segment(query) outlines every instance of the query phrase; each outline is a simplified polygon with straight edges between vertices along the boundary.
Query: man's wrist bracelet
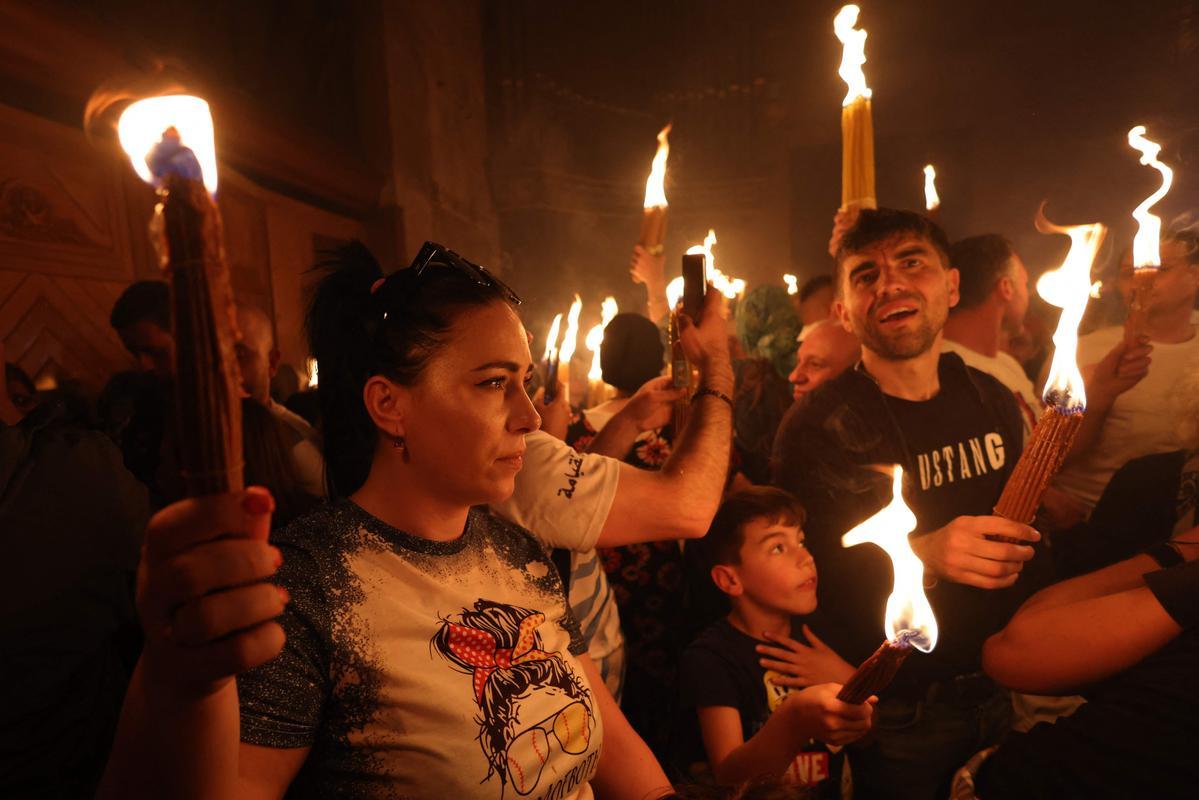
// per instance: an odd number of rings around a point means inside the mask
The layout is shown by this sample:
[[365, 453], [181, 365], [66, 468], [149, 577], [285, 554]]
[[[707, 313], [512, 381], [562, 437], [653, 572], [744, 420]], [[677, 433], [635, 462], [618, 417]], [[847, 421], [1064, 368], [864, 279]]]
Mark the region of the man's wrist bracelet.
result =
[[692, 396], [692, 403], [701, 397], [706, 395], [715, 397], [723, 401], [729, 405], [731, 410], [734, 406], [733, 400], [726, 394], [716, 389], [708, 387], [702, 387]]

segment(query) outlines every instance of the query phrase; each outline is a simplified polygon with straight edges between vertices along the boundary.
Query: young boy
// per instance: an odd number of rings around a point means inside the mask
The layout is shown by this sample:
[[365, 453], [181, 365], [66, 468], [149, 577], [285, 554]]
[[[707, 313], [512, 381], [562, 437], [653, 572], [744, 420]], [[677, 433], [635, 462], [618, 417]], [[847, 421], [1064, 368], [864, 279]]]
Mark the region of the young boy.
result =
[[684, 652], [680, 676], [684, 706], [696, 708], [704, 747], [716, 781], [728, 785], [759, 777], [782, 778], [784, 782], [811, 787], [817, 797], [839, 798], [843, 755], [831, 752], [827, 745], [844, 745], [861, 737], [870, 729], [873, 701], [855, 706], [838, 701], [835, 696], [854, 669], [795, 619], [812, 613], [817, 606], [815, 564], [804, 546], [804, 510], [790, 494], [772, 487], [753, 487], [730, 494], [719, 509], [705, 538], [695, 542], [717, 588], [726, 596], [732, 611], [705, 630]]

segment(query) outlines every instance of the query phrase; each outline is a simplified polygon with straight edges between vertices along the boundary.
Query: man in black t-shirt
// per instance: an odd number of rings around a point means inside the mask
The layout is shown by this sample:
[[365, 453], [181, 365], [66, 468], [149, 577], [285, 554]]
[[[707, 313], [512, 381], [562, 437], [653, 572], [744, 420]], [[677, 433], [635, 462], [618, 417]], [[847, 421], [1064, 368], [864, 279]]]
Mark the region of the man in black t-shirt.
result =
[[[882, 640], [886, 600], [892, 585], [890, 560], [876, 547], [841, 548], [840, 536], [890, 502], [890, 479], [876, 467], [900, 463], [905, 471], [904, 497], [919, 521], [911, 545], [925, 566], [927, 592], [941, 630], [935, 651], [910, 657], [880, 701], [874, 743], [850, 751], [855, 786], [862, 796], [920, 798], [946, 795], [954, 768], [1007, 730], [1010, 714], [1009, 698], [980, 672], [979, 654], [985, 637], [1000, 628], [1026, 593], [1020, 575], [1040, 535], [1027, 526], [989, 515], [1022, 449], [1021, 420], [1010, 392], [992, 377], [966, 366], [957, 355], [941, 353], [941, 333], [950, 307], [957, 302], [957, 273], [948, 264], [946, 236], [932, 221], [915, 213], [881, 209], [863, 211], [839, 241], [835, 311], [843, 326], [855, 333], [864, 346], [860, 364], [796, 403], [785, 417], [775, 442], [774, 483], [796, 495], [808, 510], [807, 542], [822, 571], [819, 603], [831, 622], [821, 634], [850, 663], [862, 662]], [[1022, 542], [1014, 545], [992, 539], [1000, 536]]]

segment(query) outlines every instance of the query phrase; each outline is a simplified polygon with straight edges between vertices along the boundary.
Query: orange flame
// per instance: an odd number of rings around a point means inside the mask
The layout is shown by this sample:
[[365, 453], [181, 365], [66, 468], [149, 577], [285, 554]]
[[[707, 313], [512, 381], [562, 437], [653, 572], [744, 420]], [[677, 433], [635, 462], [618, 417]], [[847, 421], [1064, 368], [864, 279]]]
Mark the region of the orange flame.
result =
[[657, 135], [658, 147], [652, 162], [650, 175], [647, 180], [643, 206], [647, 208], [658, 207], [669, 207], [664, 191], [664, 185], [667, 159], [669, 154], [669, 145], [667, 137], [673, 125], [667, 124]]
[[308, 388], [316, 388], [318, 385], [318, 361], [314, 358], [308, 358], [306, 363], [308, 375]]
[[1162, 181], [1161, 186], [1138, 206], [1132, 213], [1139, 227], [1133, 241], [1133, 257], [1134, 269], [1157, 269], [1161, 267], [1160, 252], [1160, 241], [1161, 221], [1159, 217], [1149, 212], [1150, 208], [1166, 196], [1171, 187], [1173, 179], [1173, 170], [1156, 158], [1162, 147], [1144, 137], [1147, 129], [1142, 125], [1131, 129], [1128, 134], [1128, 141], [1131, 146], [1141, 152], [1140, 164], [1154, 167], [1161, 173]]
[[939, 207], [941, 202], [935, 184], [936, 172], [932, 164], [924, 165], [923, 171], [925, 177], [924, 188], [926, 207], [926, 211], [932, 211]]
[[581, 298], [576, 294], [568, 312], [566, 329], [563, 338], [560, 354], [560, 360], [568, 368], [576, 350], [579, 328], [579, 319], [582, 307]]
[[551, 361], [558, 353], [558, 346], [559, 332], [562, 318], [562, 314], [558, 313], [554, 318], [548, 334], [543, 355], [543, 360], [547, 362]]
[[847, 85], [848, 91], [842, 106], [848, 106], [857, 98], [870, 98], [872, 93], [867, 85], [862, 66], [866, 61], [864, 47], [867, 34], [865, 30], [855, 29], [860, 11], [857, 5], [850, 4], [841, 8], [834, 20], [834, 32], [843, 45], [843, 54], [838, 73]]
[[788, 295], [796, 295], [799, 291], [797, 276], [790, 274], [784, 274], [783, 279], [786, 286]]
[[608, 296], [601, 305], [601, 322], [589, 330], [585, 338], [585, 345], [593, 354], [592, 363], [587, 378], [592, 381], [602, 381], [601, 352], [604, 330], [609, 322], [618, 314], [617, 302], [614, 297]]
[[881, 547], [891, 559], [894, 573], [892, 592], [889, 596], [886, 611], [885, 630], [888, 640], [895, 642], [902, 639], [923, 652], [929, 652], [936, 646], [938, 635], [937, 623], [923, 588], [924, 566], [910, 546], [908, 535], [917, 525], [916, 517], [904, 502], [902, 495], [903, 469], [896, 464], [893, 471], [893, 495], [890, 504], [842, 536], [842, 546], [849, 547], [868, 542]]
[[210, 194], [215, 194], [218, 182], [213, 123], [208, 103], [199, 97], [187, 95], [169, 95], [144, 99], [133, 103], [126, 108], [118, 120], [118, 137], [136, 172], [145, 182], [156, 185], [156, 180], [146, 163], [146, 158], [152, 149], [161, 139], [166, 130], [173, 127], [179, 132], [182, 143], [193, 151], [200, 166], [205, 186]]
[[[710, 283], [727, 298], [734, 299], [743, 294], [746, 288], [746, 282], [739, 278], [729, 278], [717, 268], [713, 247], [718, 242], [714, 230], [710, 229], [702, 245], [694, 245], [685, 252], [690, 255], [701, 254], [705, 256], [705, 280]], [[668, 285], [668, 299], [670, 288]]]
[[1065, 410], [1080, 411], [1085, 409], [1086, 401], [1085, 387], [1077, 363], [1078, 330], [1088, 301], [1098, 287], [1092, 285], [1090, 274], [1093, 262], [1106, 234], [1107, 228], [1101, 223], [1067, 226], [1051, 224], [1043, 214], [1043, 204], [1038, 210], [1035, 223], [1037, 230], [1043, 233], [1060, 233], [1071, 237], [1071, 246], [1060, 268], [1045, 272], [1037, 282], [1037, 293], [1047, 302], [1063, 310], [1053, 337], [1055, 349], [1043, 396], [1046, 403]]

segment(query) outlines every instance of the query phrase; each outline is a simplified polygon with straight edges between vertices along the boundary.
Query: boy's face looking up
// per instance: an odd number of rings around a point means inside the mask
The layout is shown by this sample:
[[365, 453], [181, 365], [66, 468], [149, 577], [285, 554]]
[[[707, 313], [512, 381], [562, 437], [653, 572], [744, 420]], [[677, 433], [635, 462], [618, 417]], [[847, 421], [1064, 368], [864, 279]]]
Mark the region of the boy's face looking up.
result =
[[817, 573], [814, 560], [804, 545], [804, 535], [801, 528], [766, 518], [755, 518], [744, 524], [738, 564], [718, 564], [712, 568], [712, 577], [717, 586], [730, 597], [733, 604], [750, 602], [762, 609], [792, 615], [812, 614], [817, 605]]

